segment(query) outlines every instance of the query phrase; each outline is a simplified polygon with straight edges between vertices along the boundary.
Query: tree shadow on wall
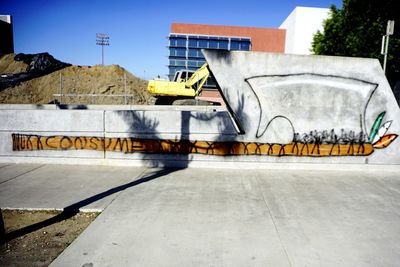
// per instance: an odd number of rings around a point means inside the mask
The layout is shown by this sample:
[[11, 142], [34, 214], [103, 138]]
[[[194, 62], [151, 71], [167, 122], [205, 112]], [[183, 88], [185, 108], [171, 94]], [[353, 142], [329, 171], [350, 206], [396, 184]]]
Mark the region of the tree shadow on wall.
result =
[[[188, 153], [173, 154], [169, 156], [164, 153], [156, 153], [153, 151], [163, 150], [162, 147], [161, 140], [165, 139], [160, 134], [157, 129], [160, 123], [157, 118], [150, 118], [146, 117], [146, 111], [123, 110], [121, 111], [115, 111], [123, 120], [127, 127], [127, 131], [130, 138], [147, 141], [141, 148], [142, 151], [136, 152], [126, 152], [126, 154], [136, 154], [131, 158], [142, 160], [146, 166], [157, 168], [166, 168], [171, 167], [183, 169], [188, 167], [189, 155]], [[181, 125], [181, 132], [186, 132], [185, 127], [183, 123]], [[182, 113], [182, 121], [187, 121], [188, 119]], [[120, 152], [111, 152], [115, 154]]]
[[[210, 112], [189, 110], [180, 110], [180, 127], [179, 132], [176, 137], [176, 142], [185, 141], [189, 142], [194, 141], [192, 136], [191, 127], [192, 124], [201, 125], [203, 128], [208, 130], [207, 124], [217, 123], [217, 135], [213, 136], [213, 140], [202, 140], [200, 141], [221, 142], [228, 141], [232, 142], [238, 140], [238, 134], [244, 134], [244, 124], [249, 118], [245, 112], [245, 98], [243, 92], [241, 95], [238, 91], [237, 98], [238, 102], [233, 109], [231, 108], [228, 101], [224, 98], [226, 105], [226, 111], [221, 111], [211, 110]], [[155, 117], [146, 116], [146, 110], [139, 111], [135, 110], [122, 110], [116, 112], [118, 116], [122, 118], [127, 127], [130, 137], [137, 138], [151, 139], [156, 143], [166, 139], [166, 135], [161, 133], [158, 129], [160, 125], [159, 119]], [[193, 159], [193, 154], [191, 154], [191, 148], [184, 147], [177, 151], [158, 153], [149, 153], [145, 151], [139, 154], [140, 159], [146, 162], [148, 166], [167, 169], [173, 167], [175, 168], [171, 172], [187, 168]], [[169, 133], [168, 137], [172, 136]]]
[[[202, 140], [210, 144], [210, 152], [213, 142], [230, 141], [236, 141], [238, 133], [235, 128], [233, 118], [239, 114], [241, 118], [246, 117], [243, 111], [244, 107], [244, 96], [241, 96], [237, 108], [230, 117], [226, 111], [209, 110], [211, 111], [183, 110], [179, 111], [179, 120], [180, 126], [179, 130], [175, 129], [171, 126], [171, 130], [167, 130], [167, 133], [160, 133], [157, 128], [161, 125], [157, 118], [146, 116], [146, 110], [138, 111], [131, 110], [115, 111], [123, 120], [127, 126], [130, 138], [151, 140], [155, 144], [151, 147], [143, 147], [138, 157], [151, 167], [170, 167], [187, 168], [193, 159], [195, 148], [196, 139], [200, 136]], [[162, 145], [167, 143], [167, 149]], [[171, 123], [176, 123], [172, 118]], [[192, 132], [192, 127], [197, 130]], [[164, 127], [168, 127], [164, 121]], [[154, 146], [158, 147], [154, 150]]]
[[[146, 117], [146, 111], [125, 110], [116, 112], [123, 120], [127, 127], [130, 138], [148, 140], [155, 145], [150, 147], [142, 147], [143, 151], [126, 154], [136, 154], [133, 158], [136, 156], [147, 166], [155, 168], [166, 168], [173, 167], [183, 169], [188, 167], [189, 155], [188, 153], [184, 153], [169, 155], [162, 153], [153, 153], [154, 147], [155, 146], [157, 151], [162, 145], [160, 142], [164, 138], [160, 134], [157, 129], [160, 123], [157, 118], [150, 118]], [[182, 122], [187, 122], [189, 123], [190, 118], [186, 117], [187, 113], [182, 113]], [[181, 123], [181, 133], [188, 132], [184, 123]]]

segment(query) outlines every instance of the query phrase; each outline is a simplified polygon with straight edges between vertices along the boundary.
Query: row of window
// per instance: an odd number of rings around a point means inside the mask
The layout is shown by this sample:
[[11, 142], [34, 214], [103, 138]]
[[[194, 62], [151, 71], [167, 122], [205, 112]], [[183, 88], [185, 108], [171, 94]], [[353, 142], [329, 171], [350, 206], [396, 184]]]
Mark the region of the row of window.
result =
[[171, 48], [176, 47], [187, 48], [185, 47], [194, 48], [214, 49], [233, 50], [242, 50], [249, 51], [250, 49], [250, 41], [227, 41], [205, 40], [193, 40], [189, 39], [188, 42], [188, 46], [186, 46], [186, 39], [170, 39], [170, 46]]
[[[203, 65], [204, 63], [205, 65], [205, 60], [182, 60], [170, 59], [169, 62], [169, 66], [179, 66], [182, 68], [183, 66], [183, 68], [187, 66], [190, 67], [195, 67], [193, 68], [197, 69]], [[186, 64], [187, 61], [187, 65]]]
[[220, 36], [204, 35], [203, 35], [198, 36], [194, 35], [176, 34], [171, 34], [170, 33], [169, 38], [184, 39], [196, 39], [215, 40], [223, 40], [242, 41], [251, 41], [251, 38], [247, 37], [224, 37]]
[[226, 51], [229, 47], [229, 41], [225, 41], [221, 40], [222, 41], [212, 40], [195, 40], [189, 39], [188, 42], [188, 47], [191, 48], [200, 48], [219, 49], [226, 49]]
[[[171, 34], [169, 37], [169, 78], [172, 80], [176, 72], [183, 69], [187, 69], [195, 71], [205, 63], [204, 55], [201, 53], [201, 49], [239, 50], [248, 51], [251, 49], [251, 38], [222, 37], [216, 36], [201, 36], [183, 35]], [[208, 80], [206, 84], [212, 84]]]
[[186, 57], [186, 48], [169, 48], [169, 56], [182, 57]]
[[[169, 51], [169, 56], [172, 57], [186, 57], [186, 49], [184, 48], [170, 48]], [[187, 57], [198, 58], [204, 58], [203, 54], [202, 54], [200, 49], [188, 49], [188, 53]]]
[[182, 38], [199, 39], [208, 39], [223, 40], [227, 40], [231, 38], [242, 39], [250, 39], [246, 37], [239, 38], [235, 37], [234, 37], [212, 36], [214, 35], [199, 35], [175, 34], [171, 34], [170, 33], [169, 38]]
[[[202, 54], [200, 49], [193, 48], [189, 48], [188, 51], [186, 48], [182, 48], [170, 47], [169, 50], [169, 56], [172, 57], [181, 57], [200, 58], [204, 58], [203, 54]], [[231, 42], [231, 50], [236, 50], [249, 51], [250, 49], [250, 43], [242, 42]], [[187, 55], [186, 56], [186, 52], [187, 50]]]

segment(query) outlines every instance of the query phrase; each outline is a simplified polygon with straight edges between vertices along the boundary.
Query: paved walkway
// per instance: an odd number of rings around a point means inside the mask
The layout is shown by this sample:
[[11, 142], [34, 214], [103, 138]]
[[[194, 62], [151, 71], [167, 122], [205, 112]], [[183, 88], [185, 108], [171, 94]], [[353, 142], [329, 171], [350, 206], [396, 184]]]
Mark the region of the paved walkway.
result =
[[126, 167], [102, 167], [18, 164], [14, 165], [0, 165], [0, 207], [23, 208], [73, 208], [105, 210], [54, 262], [52, 266], [139, 266], [396, 266], [400, 260], [400, 173], [392, 171], [312, 171], [191, 169], [168, 169], [164, 170]]

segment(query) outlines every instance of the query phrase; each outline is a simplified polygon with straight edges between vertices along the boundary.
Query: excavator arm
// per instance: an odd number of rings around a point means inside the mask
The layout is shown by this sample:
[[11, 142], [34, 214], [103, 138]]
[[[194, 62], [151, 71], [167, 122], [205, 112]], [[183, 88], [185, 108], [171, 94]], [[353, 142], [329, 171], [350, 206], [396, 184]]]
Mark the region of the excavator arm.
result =
[[186, 83], [186, 87], [194, 89], [196, 97], [197, 96], [201, 93], [201, 92], [204, 84], [210, 75], [210, 73], [208, 69], [208, 64], [206, 63], [194, 73]]

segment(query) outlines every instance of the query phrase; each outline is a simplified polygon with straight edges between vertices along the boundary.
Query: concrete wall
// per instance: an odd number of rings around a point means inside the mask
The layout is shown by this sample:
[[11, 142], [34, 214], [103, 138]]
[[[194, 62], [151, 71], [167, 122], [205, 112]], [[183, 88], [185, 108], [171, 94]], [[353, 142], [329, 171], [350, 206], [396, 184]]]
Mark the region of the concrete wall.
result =
[[400, 111], [395, 99], [378, 61], [374, 59], [316, 56], [301, 56], [237, 51], [224, 53], [209, 50], [203, 52], [228, 104], [235, 113], [244, 134], [238, 136], [237, 141], [280, 144], [301, 143], [316, 144], [323, 143], [332, 144], [324, 149], [335, 149], [340, 144], [360, 144], [362, 148], [358, 147], [347, 148], [341, 145], [340, 149], [361, 150], [371, 147], [377, 140], [371, 137], [372, 127], [380, 128], [380, 134], [395, 140], [385, 149], [373, 149], [367, 153], [346, 153], [330, 157], [332, 150], [327, 157], [319, 157], [324, 153], [293, 157], [271, 157], [274, 162], [291, 161], [295, 162], [332, 163], [359, 163], [400, 164], [400, 140], [396, 138], [400, 131]]
[[[49, 160], [53, 162], [63, 163], [62, 160], [67, 163], [75, 162], [80, 159], [125, 159], [141, 161], [146, 161], [151, 165], [169, 165], [168, 161], [188, 161], [189, 155], [158, 155], [151, 152], [141, 151], [133, 154], [128, 147], [117, 145], [131, 139], [150, 140], [194, 140], [221, 141], [232, 140], [237, 134], [229, 114], [222, 108], [195, 106], [191, 107], [139, 106], [65, 106], [61, 108], [54, 105], [0, 105], [0, 162], [30, 162], [28, 160], [45, 162]], [[101, 140], [111, 140], [112, 144], [106, 149], [99, 149]]]
[[227, 107], [159, 106], [100, 106], [0, 105], [0, 162], [34, 162], [81, 163], [90, 160], [106, 164], [117, 161], [126, 163], [143, 162], [156, 166], [176, 165], [187, 166], [195, 162], [208, 166], [212, 163], [222, 166], [237, 166], [237, 162], [260, 166], [264, 163], [279, 163], [291, 167], [297, 164], [371, 164], [400, 165], [400, 142], [397, 136], [400, 131], [400, 111], [378, 61], [371, 59], [313, 56], [301, 56], [253, 52], [221, 52], [209, 50], [203, 52], [226, 100]]

